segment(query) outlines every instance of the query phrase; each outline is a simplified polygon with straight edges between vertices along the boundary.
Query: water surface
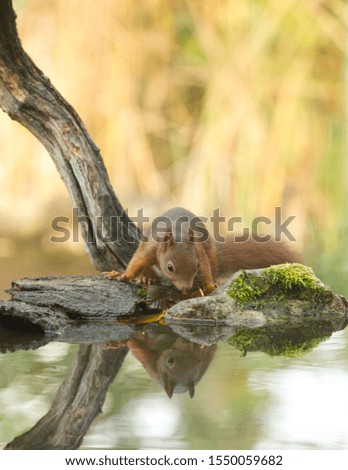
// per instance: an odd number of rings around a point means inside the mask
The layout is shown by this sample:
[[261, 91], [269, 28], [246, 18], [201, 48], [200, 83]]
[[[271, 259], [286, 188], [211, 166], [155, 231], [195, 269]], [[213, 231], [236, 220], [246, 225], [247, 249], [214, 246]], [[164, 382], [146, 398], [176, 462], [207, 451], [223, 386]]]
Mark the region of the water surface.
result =
[[[79, 389], [74, 392], [92, 418], [83, 428], [74, 414], [73, 423], [82, 440], [78, 447], [89, 449], [337, 449], [348, 449], [348, 338], [347, 329], [335, 332], [308, 352], [297, 357], [271, 356], [261, 351], [249, 352], [245, 355], [224, 341], [203, 351], [198, 344], [190, 345], [186, 339], [177, 338], [169, 346], [169, 350], [175, 344], [179, 355], [192, 349], [193, 355], [204, 359], [194, 390], [194, 397], [190, 398], [188, 387], [182, 386], [188, 381], [185, 367], [181, 372], [181, 382], [170, 399], [160, 373], [153, 366], [148, 348], [137, 348], [136, 342], [128, 343], [130, 350], [120, 362], [120, 370], [112, 371], [120, 350], [125, 350], [125, 344], [117, 343], [90, 346], [53, 342], [33, 350], [19, 351], [0, 355], [0, 442], [3, 447], [16, 438], [20, 441], [24, 433], [33, 433], [37, 422], [45, 416], [54, 405], [55, 399], [63, 403], [62, 390], [67, 391], [67, 382], [62, 386], [67, 377], [76, 377], [77, 363], [80, 359], [85, 379]], [[55, 258], [55, 270], [77, 274], [88, 270], [85, 259], [80, 270], [77, 262], [66, 267], [61, 259], [60, 269]], [[155, 348], [168, 340], [168, 330], [157, 327]], [[106, 358], [104, 369], [95, 361], [96, 372], [88, 365], [94, 362], [93, 354]], [[171, 368], [170, 357], [161, 352], [157, 359]], [[44, 428], [39, 434], [48, 440], [55, 429]], [[55, 442], [66, 442], [63, 427]], [[140, 342], [145, 334], [140, 328], [136, 336]], [[85, 400], [89, 385], [94, 393]], [[3, 272], [1, 280], [4, 288], [7, 274]], [[147, 344], [151, 346], [153, 339], [150, 334]], [[73, 414], [76, 401], [70, 405]], [[102, 408], [102, 413], [97, 413], [97, 405]], [[36, 269], [43, 274], [43, 265]], [[50, 271], [49, 262], [46, 269]]]

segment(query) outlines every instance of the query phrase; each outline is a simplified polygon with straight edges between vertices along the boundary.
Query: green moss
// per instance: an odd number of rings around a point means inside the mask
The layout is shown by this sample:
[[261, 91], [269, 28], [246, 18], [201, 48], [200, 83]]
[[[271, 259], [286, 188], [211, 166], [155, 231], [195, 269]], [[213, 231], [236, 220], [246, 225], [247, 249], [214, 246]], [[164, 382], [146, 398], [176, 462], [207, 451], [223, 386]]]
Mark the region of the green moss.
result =
[[139, 288], [136, 293], [138, 297], [142, 298], [146, 298], [147, 294], [147, 289], [145, 288]]
[[247, 304], [247, 303], [259, 300], [268, 290], [268, 284], [265, 280], [264, 276], [251, 276], [245, 271], [241, 271], [239, 275], [232, 281], [227, 291], [228, 295], [233, 298], [239, 303], [243, 305]]
[[328, 338], [331, 334], [329, 327], [325, 328], [322, 323], [317, 325], [309, 323], [300, 326], [286, 325], [272, 325], [254, 329], [246, 328], [240, 328], [235, 335], [228, 340], [228, 343], [241, 351], [244, 356], [247, 352], [256, 351], [262, 351], [271, 356], [284, 356], [293, 358], [300, 357], [314, 349], [319, 343]]
[[283, 264], [279, 265], [275, 265], [265, 269], [270, 283], [274, 284], [282, 285], [286, 290], [290, 290], [298, 288], [301, 289], [313, 289], [322, 291], [324, 288], [318, 278], [314, 274], [310, 267], [299, 264]]
[[251, 304], [260, 308], [267, 303], [278, 302], [284, 299], [294, 299], [307, 300], [327, 303], [331, 298], [329, 292], [315, 276], [311, 268], [300, 264], [283, 264], [269, 267], [264, 269], [257, 273], [245, 271], [241, 271], [230, 284], [227, 293], [241, 305]]

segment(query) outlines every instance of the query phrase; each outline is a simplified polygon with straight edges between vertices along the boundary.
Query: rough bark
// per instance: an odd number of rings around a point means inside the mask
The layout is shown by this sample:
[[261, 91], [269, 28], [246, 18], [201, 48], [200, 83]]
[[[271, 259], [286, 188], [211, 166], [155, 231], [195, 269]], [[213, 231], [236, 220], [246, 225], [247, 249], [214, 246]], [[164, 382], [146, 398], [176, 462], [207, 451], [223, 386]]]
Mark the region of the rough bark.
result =
[[71, 196], [74, 207], [78, 208], [80, 217], [82, 234], [86, 243], [87, 250], [96, 268], [102, 270], [121, 269], [125, 267], [136, 248], [139, 232], [122, 207], [112, 188], [99, 150], [76, 112], [54, 87], [49, 80], [24, 51], [18, 36], [16, 26], [16, 17], [11, 0], [1, 0], [0, 5], [0, 107], [12, 118], [27, 128], [45, 147], [52, 158]]
[[[208, 324], [223, 324], [233, 328], [228, 334], [232, 336], [234, 327], [258, 328], [268, 323], [276, 323], [309, 318], [325, 319], [330, 320], [336, 318], [339, 324], [346, 324], [348, 317], [348, 301], [344, 297], [336, 295], [316, 278], [310, 268], [298, 265], [280, 265], [276, 267], [257, 270], [239, 271], [232, 278], [210, 295], [181, 301], [170, 296], [173, 291], [162, 287], [152, 286], [153, 290], [148, 292], [136, 284], [112, 281], [101, 276], [72, 277], [25, 279], [14, 281], [10, 290], [11, 300], [0, 302], [0, 326], [25, 331], [39, 332], [59, 338], [64, 341], [81, 342], [97, 342], [124, 339], [131, 336], [132, 326], [116, 322], [121, 317], [132, 317], [153, 312], [149, 307], [149, 301], [154, 302], [150, 306], [157, 306], [156, 297], [150, 294], [156, 291], [160, 294], [160, 302], [167, 301], [172, 305], [164, 319], [172, 328], [176, 324], [195, 323], [201, 326]], [[291, 272], [294, 276], [292, 288], [287, 284]], [[232, 295], [236, 295], [241, 298], [237, 300]], [[243, 296], [247, 295], [246, 300], [242, 302]]]
[[13, 282], [10, 290], [11, 300], [0, 302], [0, 325], [7, 328], [55, 337], [59, 337], [59, 341], [67, 341], [81, 343], [92, 343], [113, 340], [121, 340], [130, 336], [131, 326], [117, 323], [119, 317], [138, 315], [144, 312], [146, 306], [141, 288], [134, 284], [111, 281], [101, 276], [73, 277], [24, 279]]

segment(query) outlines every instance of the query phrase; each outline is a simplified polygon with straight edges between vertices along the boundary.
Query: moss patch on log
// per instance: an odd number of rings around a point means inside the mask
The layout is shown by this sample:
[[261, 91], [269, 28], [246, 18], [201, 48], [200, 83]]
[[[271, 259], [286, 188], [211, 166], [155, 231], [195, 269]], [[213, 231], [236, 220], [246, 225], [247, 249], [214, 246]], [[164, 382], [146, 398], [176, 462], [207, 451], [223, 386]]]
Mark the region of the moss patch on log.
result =
[[234, 299], [242, 306], [251, 306], [254, 308], [261, 308], [267, 305], [282, 302], [280, 301], [295, 299], [312, 302], [316, 304], [327, 304], [333, 300], [333, 293], [315, 276], [311, 268], [300, 264], [282, 264], [266, 268], [255, 274], [253, 271], [240, 271], [232, 280], [227, 290], [227, 294]]

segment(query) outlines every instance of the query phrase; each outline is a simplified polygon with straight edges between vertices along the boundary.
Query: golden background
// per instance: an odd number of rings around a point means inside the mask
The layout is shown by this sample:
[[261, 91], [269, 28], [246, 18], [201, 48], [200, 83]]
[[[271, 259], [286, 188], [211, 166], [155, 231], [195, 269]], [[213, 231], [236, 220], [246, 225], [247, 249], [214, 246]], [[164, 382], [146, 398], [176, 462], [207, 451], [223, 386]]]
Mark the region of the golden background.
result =
[[[18, 17], [18, 29], [24, 48], [62, 94], [77, 110], [101, 151], [116, 193], [132, 216], [141, 206], [150, 217], [173, 205], [182, 205], [201, 215], [209, 215], [218, 206], [223, 216], [241, 216], [245, 226], [256, 216], [274, 217], [274, 207], [281, 206], [285, 215], [296, 215], [291, 228], [300, 248], [322, 255], [339, 251], [346, 228], [346, 171], [345, 58], [347, 47], [347, 9], [344, 1], [244, 0], [181, 0], [166, 1], [104, 0], [98, 4], [93, 0], [16, 0], [14, 4]], [[58, 173], [45, 150], [28, 131], [0, 113], [0, 185], [2, 193], [0, 206], [1, 228], [0, 254], [5, 256], [15, 238], [36, 237], [43, 250], [50, 250], [51, 218], [61, 215], [71, 215], [71, 202]], [[79, 249], [66, 242], [67, 249]]]

